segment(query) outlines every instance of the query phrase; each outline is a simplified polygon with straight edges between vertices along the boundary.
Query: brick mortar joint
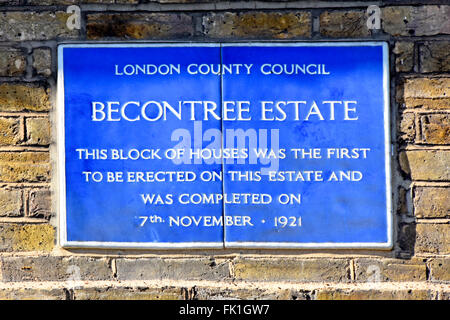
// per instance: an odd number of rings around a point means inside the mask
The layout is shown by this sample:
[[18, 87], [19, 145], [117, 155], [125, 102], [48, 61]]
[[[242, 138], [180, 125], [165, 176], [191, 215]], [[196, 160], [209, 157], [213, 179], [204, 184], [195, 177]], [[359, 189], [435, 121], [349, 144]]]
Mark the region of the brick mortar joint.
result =
[[[421, 281], [413, 282], [341, 282], [304, 282], [270, 281], [255, 281], [241, 280], [235, 281], [200, 280], [164, 279], [162, 280], [83, 280], [82, 288], [136, 288], [140, 287], [155, 288], [211, 288], [223, 290], [244, 290], [248, 289], [263, 290], [273, 290], [277, 291], [284, 290], [349, 290], [388, 290], [392, 291], [411, 290], [433, 290], [450, 292], [450, 287], [444, 282]], [[0, 290], [10, 289], [15, 290], [24, 288], [49, 289], [63, 289], [69, 286], [66, 281], [24, 281], [20, 282], [0, 282]]]
[[[333, 10], [352, 9], [356, 10], [365, 9], [370, 5], [376, 5], [380, 7], [393, 6], [384, 4], [380, 1], [373, 1], [368, 3], [363, 1], [340, 1], [336, 3], [332, 1], [292, 1], [288, 2], [284, 1], [232, 1], [222, 2], [219, 1], [210, 3], [206, 2], [178, 3], [164, 3], [156, 2], [132, 4], [113, 4], [91, 3], [75, 4], [84, 11], [107, 12], [105, 11], [124, 12], [130, 11], [133, 12], [152, 12], [171, 11], [175, 12], [194, 11], [213, 11], [236, 10], [284, 10], [307, 9], [331, 9]], [[4, 11], [20, 11], [31, 10], [36, 12], [55, 11], [63, 11], [72, 4], [62, 5], [22, 5], [13, 6], [4, 6], [0, 8]], [[412, 6], [407, 4], [401, 4], [397, 6]], [[437, 5], [435, 4], [426, 4], [429, 5]]]
[[[342, 12], [365, 11], [371, 5], [376, 5], [380, 8], [396, 8], [413, 7], [419, 5], [423, 7], [438, 6], [446, 6], [442, 3], [412, 4], [405, 3], [401, 4], [384, 4], [380, 1], [366, 2], [339, 2], [335, 3], [331, 1], [325, 2], [305, 2], [313, 5], [308, 5], [303, 1], [286, 2], [258, 1], [236, 1], [234, 2], [220, 2], [208, 3], [204, 2], [190, 3], [160, 3], [154, 2], [141, 4], [76, 4], [84, 14], [107, 13], [105, 14], [152, 13], [215, 12], [234, 11], [240, 12], [263, 11], [309, 11], [314, 10], [320, 13], [327, 12]], [[52, 5], [32, 6], [28, 5], [8, 6], [0, 7], [1, 11], [6, 13], [11, 12], [21, 12], [26, 13], [30, 12], [41, 13], [66, 12], [66, 10], [71, 4], [65, 5]], [[413, 35], [409, 36], [400, 36], [401, 37], [418, 37]]]
[[[97, 259], [107, 259], [111, 262], [121, 260], [136, 260], [140, 259], [147, 260], [189, 260], [194, 262], [203, 259], [226, 260], [229, 262], [235, 262], [241, 259], [244, 261], [276, 261], [280, 259], [287, 259], [291, 261], [322, 260], [326, 261], [337, 260], [346, 260], [371, 259], [379, 261], [389, 261], [398, 260], [399, 262], [406, 261], [403, 259], [397, 259], [390, 255], [386, 256], [375, 255], [368, 253], [363, 254], [359, 253], [349, 253], [343, 257], [339, 252], [333, 253], [329, 253], [325, 255], [321, 253], [312, 254], [304, 253], [290, 254], [286, 252], [275, 254], [248, 254], [244, 255], [240, 254], [228, 254], [219, 252], [204, 254], [186, 253], [186, 251], [181, 251], [174, 253], [156, 253], [152, 252], [134, 253], [128, 253], [120, 251], [120, 253], [86, 251], [80, 252], [75, 252], [64, 250], [55, 250], [51, 252], [41, 252], [37, 251], [29, 252], [0, 252], [0, 256], [35, 257], [79, 258], [84, 257]], [[430, 258], [437, 257], [450, 259], [450, 254], [434, 255], [417, 255], [416, 258]], [[44, 223], [48, 223], [48, 221], [41, 221]]]

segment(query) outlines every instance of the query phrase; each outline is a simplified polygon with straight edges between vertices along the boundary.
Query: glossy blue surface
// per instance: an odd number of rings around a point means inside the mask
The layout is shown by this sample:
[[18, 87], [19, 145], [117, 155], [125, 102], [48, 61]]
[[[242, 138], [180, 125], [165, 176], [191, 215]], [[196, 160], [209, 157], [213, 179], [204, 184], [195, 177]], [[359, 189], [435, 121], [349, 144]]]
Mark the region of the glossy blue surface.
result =
[[[387, 88], [384, 65], [383, 44], [351, 45], [282, 45], [278, 44], [169, 46], [71, 45], [60, 48], [64, 74], [65, 210], [66, 243], [73, 246], [112, 246], [150, 247], [154, 244], [184, 244], [188, 247], [200, 247], [213, 242], [218, 246], [265, 247], [340, 246], [354, 247], [389, 246], [390, 228], [389, 164], [385, 92]], [[169, 112], [165, 120], [144, 121], [135, 104], [127, 108], [127, 116], [139, 121], [92, 121], [92, 101], [105, 102], [111, 101], [130, 102], [165, 101], [173, 107], [180, 101], [212, 101], [218, 105], [216, 112], [223, 119], [217, 119], [210, 113], [208, 117], [198, 104], [193, 115], [188, 105], [182, 105], [182, 120]], [[183, 146], [187, 148], [247, 149], [250, 155], [253, 148], [280, 150], [285, 156], [268, 160], [252, 158], [217, 161], [187, 161], [181, 164], [163, 157], [165, 150]], [[108, 182], [106, 172], [148, 172], [193, 172], [198, 179], [188, 182]], [[179, 65], [181, 71], [171, 74], [123, 74], [123, 65]], [[162, 159], [114, 160], [110, 157], [112, 149], [131, 150], [158, 149]], [[320, 171], [324, 181], [271, 181], [268, 174], [276, 172], [300, 171], [304, 180], [310, 171]], [[183, 194], [224, 195], [228, 201], [235, 195], [235, 203], [212, 203], [180, 204], [177, 198]], [[369, 149], [366, 159], [352, 159], [327, 157], [327, 148]], [[233, 70], [224, 74], [191, 74], [187, 72], [188, 65], [221, 65]], [[262, 101], [301, 101], [298, 115], [292, 103], [281, 107], [285, 114], [274, 106], [262, 117]], [[355, 171], [363, 173], [361, 181], [326, 181], [332, 173]], [[81, 159], [78, 149], [105, 150], [108, 159]], [[292, 149], [315, 149], [320, 149], [320, 158], [295, 158]], [[201, 181], [198, 177], [205, 171], [224, 175], [223, 181]], [[104, 173], [102, 182], [86, 182], [85, 171]], [[286, 72], [266, 74], [267, 64], [286, 66]], [[294, 196], [301, 203], [282, 204], [277, 200], [280, 195]], [[156, 204], [144, 203], [141, 197], [146, 194], [164, 199]], [[236, 179], [237, 172], [259, 174], [259, 179]], [[324, 101], [351, 101], [346, 112], [342, 103], [336, 103], [334, 110]], [[308, 74], [301, 71], [309, 64], [313, 73], [320, 66], [322, 74]], [[231, 101], [227, 119], [220, 104]], [[272, 197], [271, 203], [257, 203], [260, 195]], [[237, 115], [237, 101], [244, 101], [241, 117]], [[190, 145], [179, 136], [187, 132], [191, 134]], [[289, 74], [293, 65], [298, 65], [297, 74]], [[244, 203], [243, 198], [253, 196], [258, 199]], [[148, 117], [156, 117], [157, 112], [149, 109]], [[168, 203], [166, 195], [171, 195], [173, 203]], [[120, 119], [120, 112], [110, 116]]]
[[[134, 242], [223, 242], [223, 227], [169, 227], [168, 216], [196, 216], [201, 215], [222, 216], [222, 205], [164, 205], [160, 203], [155, 205], [143, 204], [140, 194], [176, 194], [193, 192], [222, 193], [222, 182], [201, 182], [109, 183], [104, 181], [97, 183], [86, 183], [81, 172], [86, 171], [193, 171], [197, 173], [203, 170], [201, 166], [185, 164], [178, 165], [165, 159], [147, 160], [79, 160], [76, 148], [97, 149], [166, 149], [175, 147], [176, 142], [171, 141], [171, 133], [178, 128], [193, 130], [193, 124], [187, 117], [180, 121], [169, 115], [166, 121], [139, 121], [91, 122], [91, 101], [167, 101], [174, 104], [179, 100], [207, 100], [220, 101], [220, 82], [217, 76], [209, 75], [195, 77], [154, 75], [139, 75], [131, 77], [113, 75], [115, 64], [140, 63], [166, 64], [175, 62], [183, 65], [194, 62], [220, 63], [219, 48], [210, 47], [204, 48], [189, 47], [185, 48], [64, 48], [65, 122], [67, 241]], [[144, 216], [161, 216], [165, 223], [146, 223], [140, 228]], [[213, 120], [203, 123], [203, 128], [220, 128], [221, 122]], [[210, 165], [207, 170], [221, 171], [221, 165]]]
[[[325, 64], [328, 75], [306, 74], [269, 74], [255, 73], [248, 77], [236, 75], [224, 75], [223, 86], [223, 100], [245, 99], [256, 105], [261, 101], [307, 101], [300, 108], [299, 121], [295, 121], [294, 108], [285, 107], [287, 115], [285, 121], [267, 121], [255, 120], [247, 122], [224, 121], [224, 128], [230, 128], [279, 130], [279, 149], [286, 149], [286, 157], [279, 160], [278, 171], [322, 171], [324, 180], [334, 171], [344, 170], [361, 171], [364, 175], [362, 181], [328, 181], [269, 182], [266, 175], [258, 182], [231, 181], [229, 175], [225, 176], [225, 193], [234, 192], [269, 193], [274, 199], [281, 194], [301, 194], [301, 204], [281, 204], [274, 200], [270, 205], [232, 204], [226, 206], [225, 215], [250, 215], [255, 227], [230, 226], [226, 228], [226, 242], [341, 243], [388, 242], [386, 184], [386, 170], [383, 83], [383, 57], [382, 46], [358, 47], [255, 47], [223, 47], [223, 63], [234, 63], [253, 64], [253, 68], [258, 69], [264, 64], [280, 64], [290, 66], [294, 64]], [[326, 148], [371, 148], [366, 159], [326, 159]], [[335, 104], [335, 120], [331, 120], [329, 104], [321, 105], [321, 101], [340, 101], [345, 100], [357, 101], [357, 112], [352, 115], [359, 120], [352, 121], [344, 120], [342, 106]], [[293, 148], [321, 148], [321, 159], [295, 159], [294, 152], [288, 152]], [[274, 225], [273, 218], [281, 216], [288, 217], [288, 225], [297, 217], [301, 217], [301, 227], [288, 226], [281, 228]], [[259, 163], [253, 165], [231, 164], [225, 166], [226, 170], [257, 170], [270, 166]], [[322, 116], [311, 115], [306, 122], [305, 119], [313, 100], [317, 103]], [[253, 119], [258, 119], [259, 109], [253, 108]]]

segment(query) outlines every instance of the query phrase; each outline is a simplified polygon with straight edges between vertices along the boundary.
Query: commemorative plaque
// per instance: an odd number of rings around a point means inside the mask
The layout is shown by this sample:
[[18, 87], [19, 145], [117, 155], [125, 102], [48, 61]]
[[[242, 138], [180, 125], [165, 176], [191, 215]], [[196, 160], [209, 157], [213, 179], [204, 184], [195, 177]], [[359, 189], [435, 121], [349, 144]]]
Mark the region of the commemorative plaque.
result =
[[181, 44], [65, 44], [58, 47], [58, 147], [60, 226], [60, 244], [67, 247], [158, 248], [391, 248], [392, 241], [390, 165], [388, 44], [379, 42], [291, 43], [266, 43]]

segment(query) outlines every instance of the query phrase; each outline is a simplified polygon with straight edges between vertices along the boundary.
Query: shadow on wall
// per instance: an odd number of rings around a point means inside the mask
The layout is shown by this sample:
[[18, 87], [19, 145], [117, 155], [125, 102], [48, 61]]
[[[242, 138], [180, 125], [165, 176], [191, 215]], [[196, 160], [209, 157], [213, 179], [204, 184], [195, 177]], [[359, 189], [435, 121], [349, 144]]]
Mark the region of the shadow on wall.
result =
[[[414, 254], [415, 250], [416, 236], [416, 223], [412, 222], [406, 222], [399, 219], [396, 224], [397, 228], [397, 233], [396, 237], [395, 242], [398, 247], [398, 252], [397, 254], [398, 258], [411, 258]], [[398, 157], [398, 161], [400, 165], [401, 170], [399, 170], [401, 174], [406, 181], [410, 181], [410, 176], [411, 171], [409, 162], [407, 156], [405, 152], [400, 152]], [[403, 188], [399, 188], [398, 197], [399, 197], [398, 201], [397, 214], [396, 218], [403, 214], [409, 215], [406, 197], [407, 197], [407, 190]]]
[[398, 230], [396, 242], [400, 251], [399, 254], [399, 258], [410, 258], [414, 255], [416, 238], [416, 223], [410, 223], [398, 222]]

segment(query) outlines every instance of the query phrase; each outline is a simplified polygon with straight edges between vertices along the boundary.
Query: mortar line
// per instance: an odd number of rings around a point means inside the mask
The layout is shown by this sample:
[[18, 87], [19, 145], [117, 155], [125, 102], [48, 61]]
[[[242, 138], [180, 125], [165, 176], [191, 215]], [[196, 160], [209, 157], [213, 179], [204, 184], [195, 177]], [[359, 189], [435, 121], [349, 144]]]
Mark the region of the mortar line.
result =
[[[273, 281], [225, 280], [188, 280], [170, 279], [170, 285], [179, 288], [189, 288], [193, 287], [202, 288], [212, 288], [222, 290], [250, 290], [254, 289], [265, 290], [273, 290], [277, 292], [288, 289], [295, 290], [345, 290], [343, 291], [358, 290], [369, 291], [374, 289], [381, 290], [392, 290], [396, 291], [403, 290], [419, 290], [423, 289], [450, 292], [450, 288], [447, 283], [439, 282], [419, 281], [399, 282], [356, 282], [352, 283], [332, 282], [301, 282]], [[107, 287], [120, 288], [126, 287], [133, 288], [138, 287], [159, 288], [163, 288], [167, 287], [167, 279], [157, 280], [153, 278], [148, 280], [121, 280], [120, 282], [115, 280], [92, 280], [84, 282], [82, 288], [109, 288]], [[24, 288], [35, 289], [61, 289], [66, 288], [67, 283], [63, 281], [40, 281], [38, 282], [26, 281], [20, 282], [6, 282], [0, 283], [0, 290], [8, 289], [15, 290]]]

